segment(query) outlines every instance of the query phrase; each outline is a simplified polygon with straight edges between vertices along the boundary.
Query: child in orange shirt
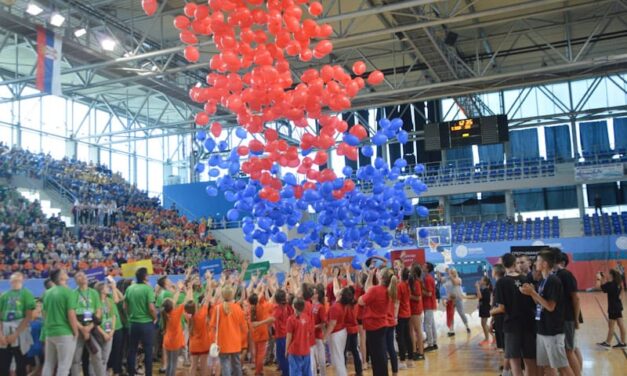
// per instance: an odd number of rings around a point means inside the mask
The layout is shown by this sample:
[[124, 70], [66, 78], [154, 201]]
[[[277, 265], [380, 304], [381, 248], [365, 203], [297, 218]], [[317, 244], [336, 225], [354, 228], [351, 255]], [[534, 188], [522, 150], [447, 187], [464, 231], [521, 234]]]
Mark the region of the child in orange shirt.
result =
[[[164, 332], [163, 347], [168, 352], [168, 362], [166, 368], [166, 376], [175, 376], [176, 372], [178, 358], [181, 350], [185, 347], [185, 339], [181, 319], [185, 308], [185, 304], [176, 305], [180, 293], [185, 290], [185, 286], [181, 280], [177, 285], [178, 289], [174, 293], [172, 299], [168, 298], [163, 302], [162, 306], [161, 317], [163, 321]], [[190, 285], [186, 287], [186, 302], [193, 300], [193, 293]]]
[[185, 311], [190, 317], [188, 322], [189, 338], [189, 349], [191, 357], [191, 362], [190, 375], [197, 375], [197, 371], [200, 370], [200, 376], [209, 376], [208, 357], [210, 346], [213, 341], [213, 337], [212, 333], [209, 329], [209, 321], [208, 319], [211, 315], [213, 307], [211, 298], [210, 287], [208, 287], [207, 293], [203, 305], [198, 305], [192, 301], [188, 301], [185, 306]]
[[240, 358], [240, 354], [242, 350], [242, 339], [247, 330], [247, 326], [242, 308], [239, 304], [233, 302], [234, 294], [234, 289], [228, 285], [222, 289], [222, 297], [224, 302], [215, 306], [211, 316], [210, 329], [211, 333], [216, 333], [217, 337], [217, 343], [220, 349], [220, 362], [222, 370], [222, 374], [229, 375], [235, 374], [242, 375], [242, 368]]
[[271, 306], [267, 302], [263, 294], [263, 286], [260, 286], [260, 291], [261, 299], [259, 299], [257, 294], [253, 293], [248, 299], [250, 306], [250, 318], [252, 330], [252, 338], [254, 345], [255, 376], [263, 375], [264, 360], [266, 355], [266, 350], [269, 337], [268, 325], [274, 322], [275, 318], [270, 314]]

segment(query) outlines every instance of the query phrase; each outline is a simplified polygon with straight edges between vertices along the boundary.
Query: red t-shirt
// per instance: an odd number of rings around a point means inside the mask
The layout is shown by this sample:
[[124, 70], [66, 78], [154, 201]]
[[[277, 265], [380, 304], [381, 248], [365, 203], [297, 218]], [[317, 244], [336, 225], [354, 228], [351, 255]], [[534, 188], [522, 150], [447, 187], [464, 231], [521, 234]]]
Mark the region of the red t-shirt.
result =
[[410, 295], [409, 286], [407, 282], [403, 281], [398, 284], [398, 293], [399, 307], [398, 318], [408, 318], [411, 316], [410, 303]]
[[395, 304], [393, 300], [392, 299], [388, 299], [388, 308], [386, 314], [386, 327], [395, 327], [397, 324], [397, 322], [395, 314]]
[[289, 317], [293, 314], [293, 310], [291, 306], [287, 305], [275, 305], [273, 315], [275, 319], [274, 324], [275, 338], [285, 338], [287, 334], [286, 325]]
[[286, 326], [287, 332], [291, 334], [291, 341], [288, 347], [288, 355], [306, 356], [310, 354], [311, 332], [311, 325], [307, 317], [301, 314], [298, 318], [294, 314], [288, 318]]
[[348, 334], [354, 334], [358, 333], [359, 329], [357, 321], [355, 306], [351, 305], [347, 305], [343, 308], [345, 309], [344, 322]]
[[302, 314], [306, 316], [310, 324], [310, 332], [311, 330], [310, 337], [311, 341], [310, 346], [316, 345], [315, 344], [315, 320], [313, 314], [313, 305], [311, 301], [306, 299], [305, 303], [305, 307]]
[[362, 308], [363, 312], [363, 325], [365, 330], [372, 331], [387, 327], [387, 322], [386, 317], [391, 299], [389, 299], [386, 286], [377, 285], [372, 287], [361, 297], [364, 304]]
[[[410, 303], [411, 315], [418, 315], [422, 314], [423, 310], [423, 307], [422, 298], [420, 298], [417, 300], [410, 299]], [[414, 281], [414, 289], [412, 294], [411, 288], [409, 291], [410, 295], [413, 296], [421, 296], [422, 294], [422, 290], [421, 285], [419, 281]]]
[[[328, 315], [325, 308], [326, 307], [322, 304], [317, 303], [313, 305], [313, 311], [312, 311], [314, 319], [314, 325], [318, 325], [322, 323], [327, 323], [327, 319]], [[315, 339], [323, 339], [323, 332], [322, 328], [315, 328]]]
[[333, 333], [340, 331], [345, 328], [345, 320], [344, 318], [345, 314], [345, 310], [343, 305], [336, 301], [329, 310], [329, 315], [328, 322], [336, 321], [335, 327], [332, 332]]
[[425, 279], [425, 290], [431, 293], [431, 296], [427, 296], [423, 294], [422, 298], [423, 306], [424, 310], [435, 310], [437, 307], [437, 301], [435, 291], [435, 280], [430, 274], [426, 274]]

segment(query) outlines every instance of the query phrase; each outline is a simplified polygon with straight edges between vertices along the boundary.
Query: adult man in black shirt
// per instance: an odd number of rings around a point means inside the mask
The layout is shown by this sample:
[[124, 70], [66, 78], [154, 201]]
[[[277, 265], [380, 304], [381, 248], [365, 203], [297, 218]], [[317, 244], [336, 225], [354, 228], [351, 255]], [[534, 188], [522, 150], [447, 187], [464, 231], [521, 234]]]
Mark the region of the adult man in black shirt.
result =
[[516, 259], [514, 255], [507, 253], [501, 257], [502, 263], [506, 270], [506, 275], [497, 281], [495, 299], [497, 307], [492, 310], [493, 314], [505, 313], [503, 325], [505, 348], [505, 358], [509, 361], [513, 376], [523, 376], [521, 357], [524, 361], [527, 376], [536, 376], [536, 345], [535, 324], [533, 318], [535, 306], [531, 298], [522, 294], [519, 288], [527, 282], [527, 277], [517, 273], [515, 263]]
[[569, 262], [568, 254], [560, 251], [558, 262], [555, 268], [555, 275], [561, 280], [563, 290], [565, 348], [569, 363], [575, 376], [580, 376], [583, 363], [582, 355], [577, 345], [576, 338], [576, 331], [579, 327], [580, 307], [580, 302], [577, 290], [577, 281], [573, 274], [566, 268]]
[[575, 376], [569, 364], [565, 349], [563, 288], [560, 279], [552, 273], [554, 267], [556, 263], [555, 253], [550, 250], [543, 250], [538, 255], [536, 262], [536, 269], [541, 271], [543, 279], [539, 282], [537, 292], [532, 284], [526, 283], [520, 289], [521, 293], [530, 296], [537, 303], [535, 313], [537, 333], [536, 345], [538, 367], [544, 367], [557, 368], [561, 376]]

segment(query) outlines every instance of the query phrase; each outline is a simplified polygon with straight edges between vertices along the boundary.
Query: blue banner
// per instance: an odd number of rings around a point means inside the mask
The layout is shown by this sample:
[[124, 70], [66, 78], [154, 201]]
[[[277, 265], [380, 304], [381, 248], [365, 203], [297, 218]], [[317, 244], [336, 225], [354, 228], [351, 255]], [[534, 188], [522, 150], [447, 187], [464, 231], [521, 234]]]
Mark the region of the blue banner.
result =
[[99, 268], [89, 269], [85, 271], [85, 274], [87, 278], [90, 282], [92, 281], [96, 281], [100, 282], [105, 280], [105, 269], [101, 267]]
[[215, 259], [213, 260], [207, 260], [199, 263], [198, 267], [201, 278], [204, 278], [206, 271], [210, 271], [216, 279], [222, 273], [223, 267], [222, 263], [222, 259]]

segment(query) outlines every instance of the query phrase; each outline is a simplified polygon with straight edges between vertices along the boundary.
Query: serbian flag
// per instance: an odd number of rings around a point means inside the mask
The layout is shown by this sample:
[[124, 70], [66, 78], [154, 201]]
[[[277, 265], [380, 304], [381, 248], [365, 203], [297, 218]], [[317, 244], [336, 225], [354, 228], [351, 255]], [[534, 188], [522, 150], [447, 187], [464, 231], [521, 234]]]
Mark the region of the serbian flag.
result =
[[61, 65], [61, 54], [62, 40], [52, 31], [39, 26], [37, 29], [37, 60], [36, 83], [36, 88], [43, 92], [50, 94], [59, 96], [62, 94], [61, 89], [60, 75]]

